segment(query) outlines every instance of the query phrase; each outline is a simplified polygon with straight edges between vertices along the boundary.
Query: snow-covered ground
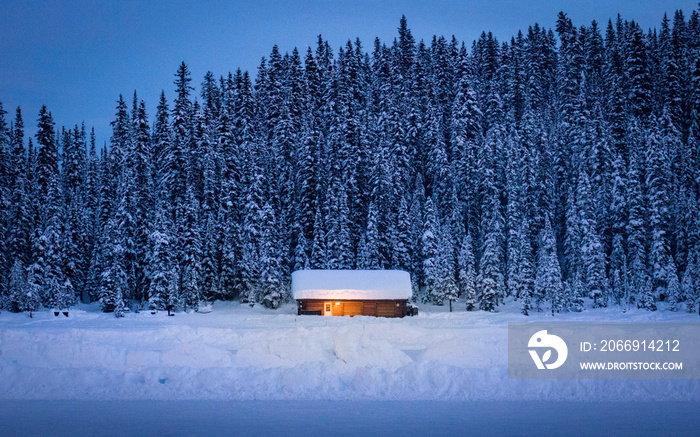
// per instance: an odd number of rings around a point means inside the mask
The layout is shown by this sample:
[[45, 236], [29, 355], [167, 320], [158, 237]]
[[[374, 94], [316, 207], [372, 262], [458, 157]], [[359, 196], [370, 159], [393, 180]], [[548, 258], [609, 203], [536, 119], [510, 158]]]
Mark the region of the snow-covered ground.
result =
[[445, 307], [421, 306], [418, 317], [397, 318], [297, 316], [293, 303], [275, 311], [233, 303], [216, 302], [211, 313], [180, 313], [170, 318], [164, 313], [132, 313], [121, 319], [100, 312], [95, 305], [74, 307], [68, 318], [41, 311], [30, 319], [27, 314], [0, 313], [0, 398], [31, 400], [294, 400], [398, 401], [421, 400], [458, 401], [689, 401], [700, 402], [700, 380], [509, 380], [507, 373], [507, 322], [512, 321], [677, 321], [700, 322], [697, 314], [634, 310], [624, 314], [615, 308], [552, 316], [542, 313], [527, 317], [518, 314], [516, 304], [499, 313], [465, 312], [460, 302], [452, 314]]
[[68, 318], [44, 311], [30, 319], [27, 314], [0, 313], [0, 435], [91, 435], [237, 435], [252, 436], [287, 435], [538, 435], [696, 435], [700, 424], [700, 380], [509, 380], [507, 374], [507, 322], [512, 321], [675, 321], [700, 322], [698, 315], [684, 313], [633, 311], [623, 314], [616, 308], [573, 314], [521, 316], [514, 304], [499, 313], [465, 312], [460, 302], [452, 314], [444, 307], [420, 306], [420, 316], [398, 319], [298, 316], [292, 303], [276, 311], [234, 303], [216, 302], [211, 313], [180, 313], [170, 318], [166, 314], [132, 313], [121, 319], [100, 312], [94, 304], [73, 308]]

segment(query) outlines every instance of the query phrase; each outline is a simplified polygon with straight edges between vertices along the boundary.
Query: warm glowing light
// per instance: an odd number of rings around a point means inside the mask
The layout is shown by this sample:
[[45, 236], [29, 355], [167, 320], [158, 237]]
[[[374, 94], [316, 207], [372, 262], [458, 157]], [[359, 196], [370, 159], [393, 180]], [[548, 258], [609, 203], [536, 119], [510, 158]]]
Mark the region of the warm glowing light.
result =
[[336, 306], [340, 305], [340, 302], [336, 302], [335, 304]]

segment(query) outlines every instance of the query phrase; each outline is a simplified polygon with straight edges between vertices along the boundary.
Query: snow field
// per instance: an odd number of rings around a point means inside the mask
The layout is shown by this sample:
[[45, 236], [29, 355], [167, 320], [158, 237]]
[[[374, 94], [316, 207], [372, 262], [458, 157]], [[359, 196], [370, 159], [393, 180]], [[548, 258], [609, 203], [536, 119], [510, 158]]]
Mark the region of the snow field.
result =
[[633, 311], [623, 315], [617, 308], [551, 317], [541, 313], [527, 318], [516, 313], [449, 312], [444, 308], [423, 306], [418, 317], [397, 318], [296, 316], [294, 304], [276, 311], [217, 301], [211, 314], [179, 313], [174, 317], [151, 313], [129, 314], [121, 320], [98, 312], [94, 306], [81, 306], [71, 311], [69, 318], [39, 311], [32, 320], [25, 314], [0, 313], [0, 399], [144, 400], [291, 400], [295, 399], [374, 400], [519, 401], [533, 400], [562, 401], [700, 401], [700, 382], [693, 380], [508, 380], [507, 372], [507, 322], [522, 321], [698, 321], [697, 315], [681, 313]]

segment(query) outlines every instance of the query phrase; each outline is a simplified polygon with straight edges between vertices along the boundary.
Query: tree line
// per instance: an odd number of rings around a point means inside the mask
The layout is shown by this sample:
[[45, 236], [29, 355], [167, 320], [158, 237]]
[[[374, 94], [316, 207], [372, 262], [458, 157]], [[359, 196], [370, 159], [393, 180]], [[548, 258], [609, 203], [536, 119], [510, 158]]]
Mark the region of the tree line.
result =
[[507, 300], [527, 314], [532, 311], [581, 311], [587, 297], [597, 307], [656, 309], [658, 300], [668, 300], [670, 309], [694, 311], [700, 307], [700, 18], [696, 10], [687, 18], [678, 10], [672, 20], [664, 16], [659, 29], [644, 30], [636, 23], [618, 17], [603, 29], [596, 22], [578, 27], [562, 12], [553, 31], [535, 24], [504, 43], [485, 32], [470, 45], [442, 37], [416, 42], [403, 16], [392, 44], [376, 39], [369, 51], [358, 41], [349, 41], [336, 53], [320, 35], [314, 48], [282, 54], [276, 45], [261, 63], [254, 78], [240, 70], [217, 78], [209, 71], [196, 92], [184, 61], [175, 72], [175, 100], [168, 102], [163, 92], [152, 119], [136, 93], [129, 104], [121, 95], [117, 101], [109, 145], [99, 146], [84, 125], [57, 129], [48, 108], [40, 108], [35, 135], [26, 138], [21, 109], [9, 123], [0, 104], [0, 238], [0, 305], [10, 311], [34, 311], [44, 307], [66, 309], [80, 300], [99, 301], [103, 310], [120, 316], [131, 303], [166, 310], [197, 309], [202, 301], [236, 299], [275, 308], [288, 299], [291, 272], [298, 269], [399, 269], [411, 272], [415, 299], [440, 305], [463, 298], [468, 310], [494, 311]]

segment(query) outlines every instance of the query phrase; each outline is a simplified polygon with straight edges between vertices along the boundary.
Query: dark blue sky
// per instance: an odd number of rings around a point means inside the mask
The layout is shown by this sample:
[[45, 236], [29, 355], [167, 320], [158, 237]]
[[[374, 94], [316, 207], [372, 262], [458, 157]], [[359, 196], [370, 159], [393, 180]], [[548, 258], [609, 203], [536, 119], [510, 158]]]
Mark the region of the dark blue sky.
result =
[[83, 121], [96, 129], [99, 145], [109, 140], [116, 99], [121, 92], [129, 102], [135, 89], [147, 103], [151, 120], [161, 89], [171, 98], [173, 75], [183, 59], [190, 67], [197, 95], [203, 75], [210, 69], [217, 77], [241, 67], [254, 74], [261, 57], [267, 56], [275, 43], [283, 52], [314, 45], [318, 34], [322, 34], [336, 50], [349, 39], [359, 37], [366, 48], [370, 48], [376, 35], [386, 43], [394, 39], [401, 15], [405, 14], [415, 39], [429, 41], [433, 35], [456, 36], [458, 40], [470, 43], [484, 30], [491, 31], [501, 41], [537, 22], [546, 27], [553, 27], [559, 10], [564, 10], [576, 25], [589, 24], [593, 18], [604, 25], [619, 12], [625, 19], [638, 21], [644, 28], [658, 27], [665, 11], [671, 17], [677, 8], [688, 14], [699, 6], [696, 0], [612, 0], [595, 2], [542, 0], [428, 1], [380, 1], [358, 0], [347, 2], [326, 0], [286, 1], [178, 1], [1, 0], [0, 5], [0, 98], [11, 119], [18, 104], [22, 107], [27, 132], [33, 134], [39, 107], [45, 103], [59, 125], [72, 126]]

